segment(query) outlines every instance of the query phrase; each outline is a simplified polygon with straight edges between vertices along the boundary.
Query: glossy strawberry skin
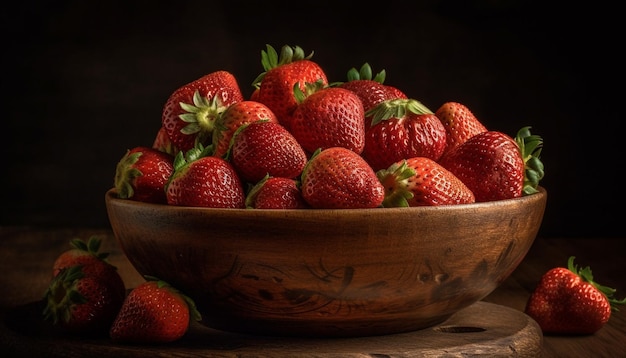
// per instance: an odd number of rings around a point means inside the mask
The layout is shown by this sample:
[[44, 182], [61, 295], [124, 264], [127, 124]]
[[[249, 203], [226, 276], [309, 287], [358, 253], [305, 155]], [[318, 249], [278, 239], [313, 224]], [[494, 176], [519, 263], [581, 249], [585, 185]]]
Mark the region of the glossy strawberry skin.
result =
[[245, 196], [241, 181], [231, 164], [224, 159], [212, 156], [203, 156], [188, 163], [175, 171], [166, 187], [167, 204], [171, 205], [222, 208], [245, 208]]
[[[182, 86], [175, 90], [169, 97], [164, 106], [162, 114], [162, 125], [174, 146], [185, 152], [193, 148], [197, 141], [204, 145], [210, 144], [215, 120], [220, 113], [231, 104], [245, 100], [236, 79], [229, 71], [215, 71]], [[190, 123], [182, 119], [180, 115], [189, 114], [188, 110], [184, 109], [184, 105], [198, 107], [198, 112], [192, 116], [194, 126], [190, 127]], [[216, 100], [215, 107], [199, 105], [194, 100], [194, 95], [197, 91], [206, 102]]]
[[224, 157], [228, 151], [233, 134], [242, 126], [246, 124], [261, 120], [279, 123], [276, 115], [265, 105], [256, 101], [248, 100], [235, 103], [229, 106], [217, 119], [214, 128], [212, 142], [214, 147], [212, 156]]
[[95, 236], [91, 236], [87, 241], [77, 238], [70, 240], [70, 249], [67, 250], [58, 255], [52, 266], [53, 276], [58, 275], [60, 271], [71, 266], [82, 265], [100, 264], [101, 261], [105, 261], [109, 254], [106, 252], [100, 252], [101, 241], [102, 240]]
[[169, 286], [161, 287], [158, 281], [146, 281], [136, 287], [129, 293], [110, 328], [109, 335], [114, 342], [131, 343], [144, 343], [156, 344], [169, 343], [182, 338], [187, 331], [192, 317], [188, 304], [178, 291]]
[[51, 321], [53, 325], [67, 332], [80, 335], [99, 335], [107, 331], [121, 306], [125, 296], [125, 289], [123, 281], [115, 267], [103, 261], [96, 263], [64, 267], [51, 281], [45, 294], [44, 301], [45, 307], [43, 313], [44, 319]]
[[304, 91], [307, 83], [313, 83], [320, 81], [324, 84], [329, 84], [326, 75], [322, 68], [315, 62], [307, 59], [303, 59], [275, 67], [267, 71], [260, 85], [258, 93], [255, 96], [256, 100], [268, 106], [276, 115], [282, 125], [289, 130], [291, 129], [291, 116], [298, 104], [293, 91], [294, 85], [298, 84], [299, 88]]
[[384, 188], [377, 178], [375, 173], [362, 157], [353, 151], [343, 147], [332, 147], [315, 153], [306, 165], [301, 178], [301, 189], [303, 198], [312, 208], [333, 209], [366, 208], [375, 208], [381, 206], [385, 193]]
[[520, 148], [514, 139], [504, 133], [496, 131], [487, 131], [474, 136], [440, 158], [439, 163], [463, 181], [474, 194], [477, 202], [484, 202], [521, 197], [524, 183], [524, 176], [525, 164], [520, 152]]
[[253, 209], [305, 209], [309, 207], [302, 197], [300, 189], [296, 180], [291, 178], [273, 177], [268, 177], [263, 179], [252, 188], [246, 199], [246, 207]]
[[424, 157], [414, 157], [392, 164], [388, 169], [378, 171], [377, 176], [386, 189], [385, 199], [383, 203], [383, 207], [398, 207], [431, 206], [466, 204], [475, 202], [474, 196], [470, 189], [459, 179], [432, 159]]
[[233, 136], [230, 161], [242, 180], [251, 183], [256, 183], [267, 175], [275, 177], [296, 178], [300, 175], [307, 161], [307, 154], [292, 134], [277, 122], [258, 121], [244, 126]]
[[139, 146], [128, 150], [118, 163], [116, 167], [116, 172], [114, 182], [117, 194], [120, 198], [153, 203], [166, 203], [164, 187], [173, 171], [173, 156], [169, 154], [150, 147]]
[[408, 112], [404, 117], [395, 117], [383, 120], [366, 129], [365, 146], [363, 153], [364, 157], [374, 170], [386, 169], [391, 165], [401, 160], [416, 157], [426, 157], [437, 161], [442, 155], [446, 145], [446, 134], [442, 124], [434, 114], [417, 114]]
[[445, 128], [447, 133], [446, 140], [446, 147], [445, 152], [449, 151], [456, 147], [475, 135], [487, 131], [487, 129], [465, 105], [457, 102], [446, 102], [438, 108], [435, 114], [441, 121]]
[[364, 111], [363, 104], [355, 93], [347, 89], [330, 87], [326, 87], [307, 96], [296, 108], [293, 113], [290, 131], [307, 153], [314, 153], [318, 148], [325, 149], [337, 146], [347, 148], [358, 154], [362, 153], [365, 143], [365, 136]]
[[593, 276], [589, 267], [579, 269], [573, 262], [575, 257], [570, 257], [567, 268], [563, 267], [555, 267], [544, 274], [531, 294], [525, 308], [525, 312], [538, 323], [544, 334], [583, 335], [593, 334], [607, 323], [611, 315], [611, 311], [619, 304], [626, 304], [626, 299], [618, 300], [613, 297], [614, 289], [600, 285], [593, 280]]

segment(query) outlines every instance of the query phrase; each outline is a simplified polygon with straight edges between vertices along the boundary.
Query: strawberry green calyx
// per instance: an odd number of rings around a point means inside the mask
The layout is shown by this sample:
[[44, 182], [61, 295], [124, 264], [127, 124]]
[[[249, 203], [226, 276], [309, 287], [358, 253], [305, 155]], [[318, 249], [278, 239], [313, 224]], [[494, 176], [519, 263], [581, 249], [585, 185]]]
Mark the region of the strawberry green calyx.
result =
[[101, 239], [95, 236], [91, 236], [86, 243], [84, 240], [77, 238], [70, 240], [70, 245], [72, 248], [84, 251], [102, 260], [106, 259], [110, 254], [107, 252], [99, 252], [101, 244]]
[[414, 99], [399, 98], [399, 99], [386, 100], [377, 105], [365, 113], [365, 117], [372, 117], [371, 127], [384, 120], [392, 118], [402, 118], [406, 116], [407, 112], [409, 112], [420, 115], [423, 114], [433, 114], [433, 112], [420, 102]]
[[203, 96], [196, 90], [193, 96], [193, 104], [180, 102], [180, 107], [186, 112], [179, 115], [179, 118], [188, 124], [180, 130], [182, 133], [188, 135], [197, 134], [196, 142], [204, 143], [212, 137], [212, 133], [215, 125], [216, 120], [227, 107], [221, 105], [217, 95], [210, 99]]
[[523, 191], [523, 195], [533, 194], [538, 192], [537, 188], [541, 179], [544, 177], [544, 166], [540, 158], [541, 151], [543, 146], [543, 139], [538, 135], [531, 134], [529, 125], [520, 129], [516, 135], [515, 140], [519, 146], [521, 154], [525, 164], [525, 171]]
[[409, 207], [408, 200], [412, 199], [414, 195], [408, 188], [409, 186], [408, 180], [416, 174], [415, 170], [409, 166], [405, 159], [400, 163], [394, 163], [389, 168], [379, 170], [376, 174], [379, 180], [383, 185], [385, 189], [385, 198], [382, 204], [383, 207]]
[[175, 294], [179, 296], [184, 300], [187, 305], [189, 309], [190, 318], [196, 321], [201, 321], [202, 319], [201, 313], [198, 310], [194, 300], [167, 282], [158, 278], [154, 276], [148, 275], [144, 275], [145, 281], [155, 281], [159, 289], [166, 289]]
[[254, 203], [259, 192], [270, 177], [271, 176], [267, 175], [265, 177], [261, 179], [261, 180], [251, 187], [246, 197], [245, 204], [246, 208], [249, 209], [253, 209], [254, 207]]
[[578, 265], [574, 264], [575, 256], [571, 256], [568, 260], [568, 269], [581, 278], [582, 280], [587, 282], [594, 286], [599, 291], [606, 296], [611, 306], [611, 311], [619, 311], [617, 305], [621, 305], [626, 304], [626, 297], [620, 301], [614, 297], [616, 290], [612, 288], [602, 285], [594, 281], [593, 275], [591, 270], [589, 266], [583, 268], [579, 268]]
[[57, 276], [53, 280], [44, 295], [46, 304], [43, 313], [44, 319], [50, 321], [55, 325], [61, 322], [68, 323], [72, 318], [72, 306], [86, 303], [87, 299], [80, 293], [76, 287], [76, 282], [85, 276], [80, 265], [76, 265], [64, 270]]
[[135, 164], [143, 153], [141, 152], [134, 152], [129, 155], [130, 151], [129, 149], [126, 154], [116, 166], [116, 171], [114, 180], [114, 184], [119, 197], [125, 199], [133, 197], [134, 193], [133, 183], [136, 178], [143, 175], [143, 173], [133, 165]]
[[313, 55], [313, 51], [307, 56], [302, 48], [298, 46], [291, 47], [285, 44], [281, 49], [280, 56], [270, 44], [266, 44], [266, 51], [261, 51], [261, 61], [264, 71], [256, 77], [252, 84], [253, 88], [259, 88], [261, 82], [268, 71], [281, 65], [303, 60], [310, 60]]
[[293, 87], [294, 97], [298, 104], [302, 103], [308, 96], [330, 86], [327, 86], [321, 78], [315, 82], [311, 83], [305, 83], [305, 90], [303, 91], [300, 87], [300, 83], [295, 83]]
[[361, 66], [360, 71], [353, 67], [347, 73], [347, 81], [360, 80], [372, 80], [381, 84], [383, 84], [386, 78], [386, 72], [384, 69], [377, 73], [373, 79], [372, 76], [372, 70], [370, 65], [366, 62]]

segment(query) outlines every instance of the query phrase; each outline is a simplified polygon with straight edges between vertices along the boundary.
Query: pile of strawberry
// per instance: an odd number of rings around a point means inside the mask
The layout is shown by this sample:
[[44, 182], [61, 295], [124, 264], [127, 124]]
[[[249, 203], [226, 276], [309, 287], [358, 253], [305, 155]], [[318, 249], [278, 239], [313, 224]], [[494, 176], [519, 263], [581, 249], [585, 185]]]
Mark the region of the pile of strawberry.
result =
[[138, 146], [127, 151], [116, 166], [115, 187], [120, 198], [171, 205], [225, 208], [281, 209], [292, 208], [364, 208], [449, 205], [509, 199], [536, 192], [545, 171], [539, 157], [543, 143], [542, 138], [529, 132], [530, 127], [521, 128], [514, 138], [504, 133], [486, 128], [465, 105], [457, 102], [446, 102], [434, 112], [396, 87], [385, 84], [385, 70], [373, 75], [369, 64], [348, 71], [347, 82], [329, 81], [322, 67], [299, 47], [282, 46], [280, 54], [269, 44], [260, 56], [264, 71], [253, 81], [254, 90], [250, 98], [244, 98], [234, 74], [222, 70], [213, 72], [184, 85], [173, 92], [164, 105], [159, 132], [151, 146]]

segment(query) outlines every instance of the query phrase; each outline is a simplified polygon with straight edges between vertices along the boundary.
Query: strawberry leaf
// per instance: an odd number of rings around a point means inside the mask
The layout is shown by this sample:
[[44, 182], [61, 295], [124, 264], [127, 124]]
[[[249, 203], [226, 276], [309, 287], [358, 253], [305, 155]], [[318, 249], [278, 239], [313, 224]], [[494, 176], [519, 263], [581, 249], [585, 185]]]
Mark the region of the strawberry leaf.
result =
[[537, 188], [545, 173], [544, 170], [544, 166], [540, 158], [543, 145], [543, 139], [538, 135], [531, 134], [529, 125], [520, 129], [516, 135], [515, 139], [520, 149], [521, 154], [525, 164], [525, 173], [523, 190], [523, 194], [526, 195], [532, 194], [538, 192]]
[[581, 277], [581, 279], [589, 283], [595, 287], [599, 291], [606, 296], [610, 304], [613, 311], [619, 311], [617, 305], [626, 304], [626, 298], [619, 300], [612, 296], [615, 294], [616, 290], [610, 287], [602, 285], [594, 281], [594, 280], [591, 268], [587, 266], [583, 268], [579, 268], [574, 262], [575, 256], [571, 256], [568, 260], [568, 269], [574, 273]]

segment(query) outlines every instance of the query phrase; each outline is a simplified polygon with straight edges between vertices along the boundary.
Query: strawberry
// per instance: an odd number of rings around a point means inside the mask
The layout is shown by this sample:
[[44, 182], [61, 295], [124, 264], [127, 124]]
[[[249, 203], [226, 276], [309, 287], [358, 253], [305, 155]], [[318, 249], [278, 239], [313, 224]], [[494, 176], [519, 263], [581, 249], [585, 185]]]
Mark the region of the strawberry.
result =
[[43, 315], [45, 320], [51, 321], [53, 325], [71, 333], [86, 334], [99, 334], [108, 330], [124, 299], [126, 291], [124, 283], [116, 268], [105, 260], [108, 254], [99, 252], [100, 240], [92, 236], [87, 243], [76, 238], [70, 242], [72, 249], [66, 251], [59, 255], [53, 265], [53, 277], [44, 295], [44, 306]]
[[229, 155], [230, 161], [242, 180], [253, 183], [257, 182], [267, 175], [288, 178], [296, 178], [300, 175], [307, 161], [307, 155], [293, 135], [277, 122], [260, 121], [242, 125], [232, 138], [232, 144]]
[[442, 122], [446, 130], [446, 147], [445, 152], [447, 152], [466, 141], [466, 140], [479, 133], [486, 132], [487, 129], [464, 104], [456, 102], [446, 102], [438, 108], [435, 114]]
[[175, 156], [179, 151], [170, 139], [165, 128], [164, 127], [160, 127], [154, 140], [152, 146], [152, 148], [159, 150], [159, 151], [167, 153], [173, 156]]
[[290, 127], [290, 131], [307, 153], [313, 153], [319, 148], [324, 149], [337, 146], [349, 149], [358, 154], [362, 153], [365, 143], [364, 105], [355, 93], [346, 89], [335, 87], [325, 87], [319, 82], [307, 87], [307, 93], [295, 90], [299, 103], [293, 112]]
[[118, 163], [116, 167], [116, 171], [114, 182], [117, 194], [120, 198], [153, 203], [166, 203], [165, 190], [164, 192], [165, 185], [173, 171], [173, 156], [154, 148], [140, 146], [128, 150]]
[[193, 300], [166, 282], [152, 277], [146, 277], [147, 281], [138, 285], [129, 293], [110, 328], [109, 335], [114, 342], [125, 343], [154, 344], [163, 344], [173, 342], [183, 337], [188, 330], [191, 320], [201, 320], [201, 315], [197, 310]]
[[213, 151], [212, 155], [220, 157], [224, 157], [228, 151], [232, 137], [236, 130], [243, 125], [249, 123], [260, 120], [264, 120], [272, 122], [279, 122], [274, 113], [265, 105], [259, 102], [249, 100], [235, 103], [229, 106], [216, 120], [212, 139]]
[[313, 53], [306, 55], [300, 46], [291, 47], [286, 45], [282, 47], [280, 57], [272, 46], [266, 44], [266, 51], [262, 51], [262, 64], [264, 71], [254, 80], [253, 85], [258, 91], [253, 92], [255, 100], [265, 104], [273, 111], [282, 125], [291, 131], [291, 114], [298, 105], [294, 93], [294, 87], [298, 87], [304, 92], [306, 84], [320, 82], [324, 85], [328, 84], [327, 76], [319, 64], [312, 60]]
[[375, 171], [385, 169], [391, 165], [403, 159], [415, 157], [426, 157], [436, 161], [441, 157], [446, 145], [446, 131], [442, 123], [430, 110], [416, 99], [401, 99], [385, 100], [365, 114], [372, 117], [371, 126], [366, 127], [365, 144], [363, 156]]
[[477, 202], [482, 202], [513, 198], [536, 191], [536, 187], [539, 181], [543, 176], [543, 166], [539, 159], [542, 142], [540, 137], [530, 135], [529, 126], [521, 129], [515, 139], [499, 131], [489, 131], [476, 134], [440, 158], [439, 163], [454, 174], [470, 188], [474, 194]]
[[199, 78], [176, 89], [169, 97], [164, 106], [162, 114], [162, 125], [174, 146], [185, 152], [192, 149], [197, 142], [205, 146], [210, 144], [215, 120], [223, 110], [232, 104], [243, 100], [244, 98], [236, 79], [229, 71], [216, 71]]
[[301, 176], [301, 189], [303, 198], [312, 208], [333, 209], [362, 208], [373, 208], [380, 207], [384, 198], [385, 192], [384, 188], [377, 178], [376, 174], [360, 155], [349, 149], [342, 147], [333, 147], [316, 151], [307, 164]]
[[[353, 91], [361, 100], [366, 112], [373, 108], [377, 105], [386, 100], [401, 98], [407, 98], [407, 96], [398, 88], [384, 84], [386, 76], [385, 70], [380, 71], [373, 79], [370, 64], [366, 63], [358, 70], [355, 68], [350, 69], [347, 75], [348, 81], [340, 84], [337, 86]], [[371, 122], [367, 117], [365, 123]]]
[[309, 207], [302, 197], [298, 181], [292, 178], [274, 177], [267, 176], [251, 188], [246, 198], [246, 207], [254, 209], [303, 209]]
[[541, 278], [528, 300], [524, 311], [538, 323], [542, 330], [546, 334], [587, 335], [593, 334], [604, 326], [608, 322], [612, 310], [618, 311], [617, 305], [626, 304], [626, 298], [619, 300], [613, 297], [616, 290], [599, 284], [593, 280], [592, 270], [588, 267], [580, 268], [574, 264], [575, 257], [571, 256], [568, 261], [568, 267], [556, 267], [546, 272]]
[[245, 195], [242, 184], [235, 170], [229, 162], [222, 158], [208, 155], [209, 149], [200, 145], [185, 153], [179, 151], [174, 161], [174, 171], [165, 187], [167, 203], [171, 205], [220, 208], [245, 208]]
[[459, 179], [432, 159], [424, 157], [413, 157], [393, 164], [387, 169], [378, 171], [377, 175], [380, 181], [386, 189], [385, 198], [383, 202], [383, 207], [398, 207], [433, 206], [474, 203], [475, 199], [470, 189]]
[[109, 252], [99, 252], [101, 244], [101, 240], [96, 236], [92, 236], [85, 242], [84, 240], [77, 238], [70, 240], [70, 248], [59, 255], [55, 260], [53, 264], [53, 276], [58, 275], [63, 269], [77, 265], [82, 265], [101, 264], [102, 260], [106, 262]]

